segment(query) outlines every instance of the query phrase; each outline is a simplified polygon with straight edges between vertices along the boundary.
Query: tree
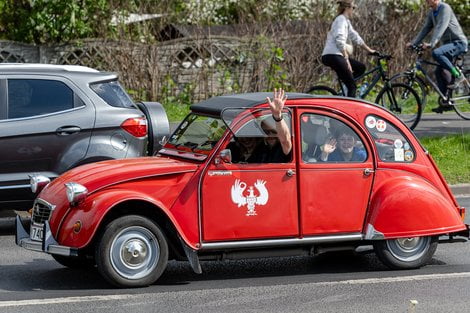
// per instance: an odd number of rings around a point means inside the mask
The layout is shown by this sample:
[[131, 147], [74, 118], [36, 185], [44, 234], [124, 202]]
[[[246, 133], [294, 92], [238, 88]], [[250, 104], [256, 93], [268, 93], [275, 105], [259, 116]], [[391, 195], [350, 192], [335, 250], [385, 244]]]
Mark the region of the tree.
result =
[[76, 1], [64, 0], [0, 0], [0, 24], [2, 28], [4, 38], [21, 42], [40, 43], [66, 42], [73, 39], [105, 35], [109, 24], [110, 14], [106, 0], [80, 0]]

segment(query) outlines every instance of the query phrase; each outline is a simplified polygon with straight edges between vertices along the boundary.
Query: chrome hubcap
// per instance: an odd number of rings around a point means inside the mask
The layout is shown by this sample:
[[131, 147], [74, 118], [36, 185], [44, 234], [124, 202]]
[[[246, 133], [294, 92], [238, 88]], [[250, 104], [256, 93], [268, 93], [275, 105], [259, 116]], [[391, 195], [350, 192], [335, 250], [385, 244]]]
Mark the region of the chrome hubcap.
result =
[[391, 254], [396, 258], [402, 261], [409, 262], [414, 261], [418, 259], [424, 255], [427, 251], [430, 245], [431, 237], [411, 237], [409, 238], [402, 238], [391, 240], [387, 240], [387, 246]]
[[137, 226], [132, 226], [122, 230], [115, 236], [111, 245], [110, 254], [110, 260], [113, 267], [118, 274], [127, 279], [139, 279], [148, 275], [156, 268], [160, 255], [160, 247], [154, 234], [149, 230], [143, 227]]
[[143, 263], [147, 255], [147, 250], [145, 244], [145, 243], [138, 239], [134, 239], [136, 240], [131, 240], [126, 243], [122, 251], [122, 258], [125, 263], [130, 266], [137, 266]]

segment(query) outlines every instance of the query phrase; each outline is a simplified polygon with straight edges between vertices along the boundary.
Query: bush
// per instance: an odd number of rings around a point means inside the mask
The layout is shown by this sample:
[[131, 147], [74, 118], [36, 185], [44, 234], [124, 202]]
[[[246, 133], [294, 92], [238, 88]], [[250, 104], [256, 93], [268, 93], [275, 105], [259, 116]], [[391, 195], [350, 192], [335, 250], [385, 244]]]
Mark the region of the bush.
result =
[[100, 26], [106, 26], [109, 14], [106, 0], [86, 0], [79, 2], [75, 1], [21, 0], [3, 0], [0, 6], [0, 23], [4, 38], [15, 41], [31, 43], [45, 43], [66, 42], [73, 39], [83, 38], [96, 35], [96, 29], [104, 29]]

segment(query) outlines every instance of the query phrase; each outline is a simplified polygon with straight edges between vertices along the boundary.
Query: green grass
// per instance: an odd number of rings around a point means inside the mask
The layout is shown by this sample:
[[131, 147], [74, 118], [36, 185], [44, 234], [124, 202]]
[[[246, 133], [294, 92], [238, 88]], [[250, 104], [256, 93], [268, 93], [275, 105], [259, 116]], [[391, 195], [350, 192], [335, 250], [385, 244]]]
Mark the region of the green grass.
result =
[[183, 120], [189, 112], [190, 111], [189, 106], [190, 105], [185, 105], [177, 103], [173, 103], [165, 102], [167, 103], [163, 103], [163, 106], [170, 122], [178, 122]]
[[438, 106], [438, 102], [439, 96], [437, 93], [438, 92], [430, 92], [427, 94], [427, 98], [425, 107], [423, 113], [433, 113], [432, 110], [434, 108]]
[[470, 134], [464, 134], [460, 135], [456, 135], [441, 137], [433, 137], [423, 138], [420, 140], [423, 145], [430, 153], [437, 164], [443, 175], [449, 184], [466, 183], [470, 183]]

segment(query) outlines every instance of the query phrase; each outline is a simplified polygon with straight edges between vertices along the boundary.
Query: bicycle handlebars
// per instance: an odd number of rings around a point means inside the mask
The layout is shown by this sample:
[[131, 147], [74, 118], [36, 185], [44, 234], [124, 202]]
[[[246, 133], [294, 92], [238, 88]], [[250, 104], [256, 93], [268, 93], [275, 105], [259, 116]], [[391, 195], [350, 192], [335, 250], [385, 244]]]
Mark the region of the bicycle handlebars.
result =
[[376, 51], [372, 53], [369, 53], [368, 55], [377, 57], [379, 59], [384, 59], [389, 60], [393, 58], [392, 56], [387, 54], [383, 54], [377, 51]]
[[412, 45], [407, 48], [410, 50], [412, 50], [418, 54], [422, 54], [425, 49], [423, 48], [423, 44], [420, 44], [416, 45]]

